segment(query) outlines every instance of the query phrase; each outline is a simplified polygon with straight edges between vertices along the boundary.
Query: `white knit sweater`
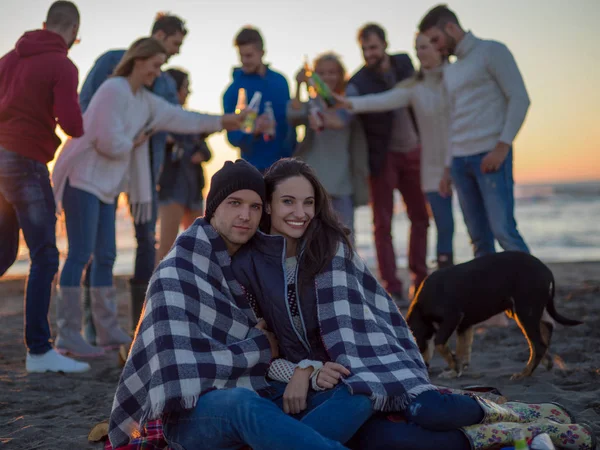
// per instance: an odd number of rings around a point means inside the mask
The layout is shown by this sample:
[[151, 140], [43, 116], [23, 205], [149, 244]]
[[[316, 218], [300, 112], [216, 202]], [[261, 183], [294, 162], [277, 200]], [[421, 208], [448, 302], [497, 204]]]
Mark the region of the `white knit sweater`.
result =
[[142, 130], [165, 131], [180, 133], [212, 133], [222, 129], [221, 116], [206, 115], [184, 110], [179, 106], [173, 105], [144, 88], [140, 88], [134, 95], [127, 78], [115, 77], [104, 82], [95, 94], [84, 116], [84, 137], [70, 140], [66, 143], [55, 164], [52, 176], [56, 202], [60, 212], [66, 180], [72, 186], [94, 195], [105, 203], [111, 204], [121, 192], [126, 192], [134, 209], [136, 222], [149, 220], [152, 191], [151, 172], [147, 142], [133, 149], [133, 141]]
[[453, 157], [469, 156], [492, 150], [499, 141], [511, 145], [524, 121], [530, 102], [524, 82], [513, 56], [505, 45], [495, 41], [478, 39], [469, 31], [459, 43], [456, 49], [457, 62], [445, 66], [444, 79], [451, 108], [451, 127], [450, 131], [451, 153]]
[[440, 180], [443, 174], [448, 151], [448, 108], [442, 80], [442, 67], [424, 72], [424, 80], [403, 82], [394, 88], [385, 92], [357, 97], [347, 97], [356, 113], [394, 110], [401, 107], [412, 106], [418, 126], [422, 149], [421, 164], [421, 179], [423, 192], [434, 192], [438, 190]]

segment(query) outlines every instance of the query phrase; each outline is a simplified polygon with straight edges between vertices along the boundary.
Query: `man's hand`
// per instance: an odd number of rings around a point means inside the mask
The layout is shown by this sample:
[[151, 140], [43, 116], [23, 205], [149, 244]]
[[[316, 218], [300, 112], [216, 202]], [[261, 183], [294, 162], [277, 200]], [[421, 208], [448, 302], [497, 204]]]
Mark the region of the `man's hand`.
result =
[[154, 130], [150, 129], [149, 129], [141, 131], [134, 140], [133, 144], [133, 148], [137, 148], [138, 147], [148, 140], [152, 135]]
[[202, 152], [197, 152], [193, 153], [190, 159], [191, 163], [194, 164], [199, 164], [205, 161], [205, 160], [204, 156]]
[[316, 382], [319, 387], [325, 389], [330, 389], [337, 385], [342, 376], [348, 376], [352, 373], [343, 366], [337, 363], [330, 362], [326, 362], [319, 372], [317, 376]]
[[257, 135], [261, 135], [265, 133], [270, 127], [271, 125], [271, 121], [268, 116], [264, 113], [262, 114], [256, 118], [254, 130], [254, 134]]
[[307, 402], [306, 402], [309, 386], [310, 377], [313, 371], [312, 366], [305, 369], [296, 368], [293, 375], [284, 392], [283, 397], [283, 409], [286, 414], [297, 414], [305, 410], [307, 406]]
[[452, 182], [449, 168], [445, 168], [444, 173], [440, 181], [439, 186], [439, 192], [442, 197], [450, 197], [452, 194]]
[[245, 111], [240, 112], [242, 113], [236, 114], [224, 114], [222, 117], [221, 122], [224, 129], [228, 131], [232, 131], [239, 130], [246, 115]]
[[270, 331], [268, 331], [266, 321], [262, 318], [255, 327], [263, 332], [268, 338], [271, 349], [272, 358], [277, 358], [279, 355], [279, 350], [278, 341], [274, 334]]
[[495, 148], [489, 153], [484, 157], [481, 163], [481, 169], [482, 173], [491, 173], [497, 171], [505, 160], [510, 148], [509, 144], [498, 142]]

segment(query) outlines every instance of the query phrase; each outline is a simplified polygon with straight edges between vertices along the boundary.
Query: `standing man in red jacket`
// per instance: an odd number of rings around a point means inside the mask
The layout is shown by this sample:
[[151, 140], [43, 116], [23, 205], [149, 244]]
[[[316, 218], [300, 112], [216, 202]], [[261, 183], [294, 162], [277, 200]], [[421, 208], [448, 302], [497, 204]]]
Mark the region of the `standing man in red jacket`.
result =
[[59, 257], [56, 242], [55, 225], [56, 221], [55, 204], [47, 164], [52, 159], [61, 141], [54, 131], [57, 124], [71, 137], [83, 136], [83, 121], [77, 96], [78, 70], [67, 56], [69, 48], [76, 42], [80, 20], [78, 8], [70, 1], [56, 1], [49, 9], [43, 29], [26, 32], [18, 41], [14, 49], [0, 59], [0, 235], [3, 241], [0, 247], [0, 277], [16, 260], [20, 228], [30, 251], [31, 266], [26, 288], [25, 305], [25, 340], [27, 347], [26, 367], [28, 372], [81, 372], [89, 370], [90, 366], [58, 354], [52, 347], [48, 316], [52, 281], [58, 269]]

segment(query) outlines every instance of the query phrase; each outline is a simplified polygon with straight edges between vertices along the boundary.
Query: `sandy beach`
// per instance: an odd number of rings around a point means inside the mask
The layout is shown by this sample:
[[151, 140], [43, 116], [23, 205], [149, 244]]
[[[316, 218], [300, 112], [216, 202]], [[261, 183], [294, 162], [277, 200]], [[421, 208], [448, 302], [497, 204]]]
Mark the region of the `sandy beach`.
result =
[[[514, 322], [506, 329], [479, 329], [474, 342], [472, 368], [464, 377], [451, 381], [443, 380], [443, 384], [454, 387], [462, 387], [476, 384], [496, 387], [511, 400], [540, 401], [556, 401], [566, 406], [580, 419], [593, 423], [596, 432], [600, 433], [600, 278], [600, 262], [590, 263], [574, 263], [551, 264], [557, 283], [556, 305], [559, 311], [569, 317], [584, 320], [585, 325], [569, 328], [557, 326], [550, 350], [554, 356], [555, 366], [550, 372], [540, 366], [531, 378], [520, 381], [510, 381], [510, 374], [522, 370], [529, 356], [526, 341]], [[86, 437], [94, 424], [108, 417], [120, 371], [116, 352], [91, 361], [92, 371], [79, 375], [41, 374], [28, 375], [25, 371], [25, 351], [22, 338], [24, 277], [17, 276], [0, 280], [0, 446], [9, 449], [99, 449], [103, 446], [89, 444]], [[119, 290], [119, 306], [124, 327], [129, 319], [125, 275], [115, 279]], [[442, 370], [442, 361], [437, 355], [432, 364], [433, 383], [442, 384], [434, 375]], [[53, 305], [51, 309], [51, 324], [55, 323]]]

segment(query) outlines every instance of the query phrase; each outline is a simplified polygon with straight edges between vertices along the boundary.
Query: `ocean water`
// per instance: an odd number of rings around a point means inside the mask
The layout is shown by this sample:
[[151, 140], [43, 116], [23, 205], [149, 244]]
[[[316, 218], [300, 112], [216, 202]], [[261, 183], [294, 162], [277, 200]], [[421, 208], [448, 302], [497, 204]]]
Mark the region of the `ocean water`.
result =
[[[515, 212], [519, 229], [534, 255], [547, 262], [600, 261], [600, 182], [586, 182], [588, 183], [520, 185], [515, 188], [516, 205]], [[135, 248], [135, 242], [131, 220], [125, 207], [121, 206], [118, 211], [117, 232], [118, 254], [115, 269], [115, 274], [128, 274], [132, 272]], [[356, 210], [356, 240], [358, 251], [371, 267], [375, 267], [376, 263], [372, 232], [372, 215], [369, 207], [362, 207]], [[409, 224], [399, 196], [393, 222], [393, 238], [399, 267], [406, 267], [407, 263], [406, 255]], [[454, 197], [455, 229], [454, 249], [456, 262], [463, 262], [472, 259], [472, 249], [456, 197]], [[18, 259], [8, 273], [14, 275], [27, 273], [29, 264], [27, 248], [22, 241]], [[435, 258], [435, 248], [436, 236], [433, 220], [431, 220], [428, 244], [428, 260], [432, 266]], [[63, 224], [59, 222], [57, 227], [58, 235], [58, 246], [64, 258], [67, 248]]]

